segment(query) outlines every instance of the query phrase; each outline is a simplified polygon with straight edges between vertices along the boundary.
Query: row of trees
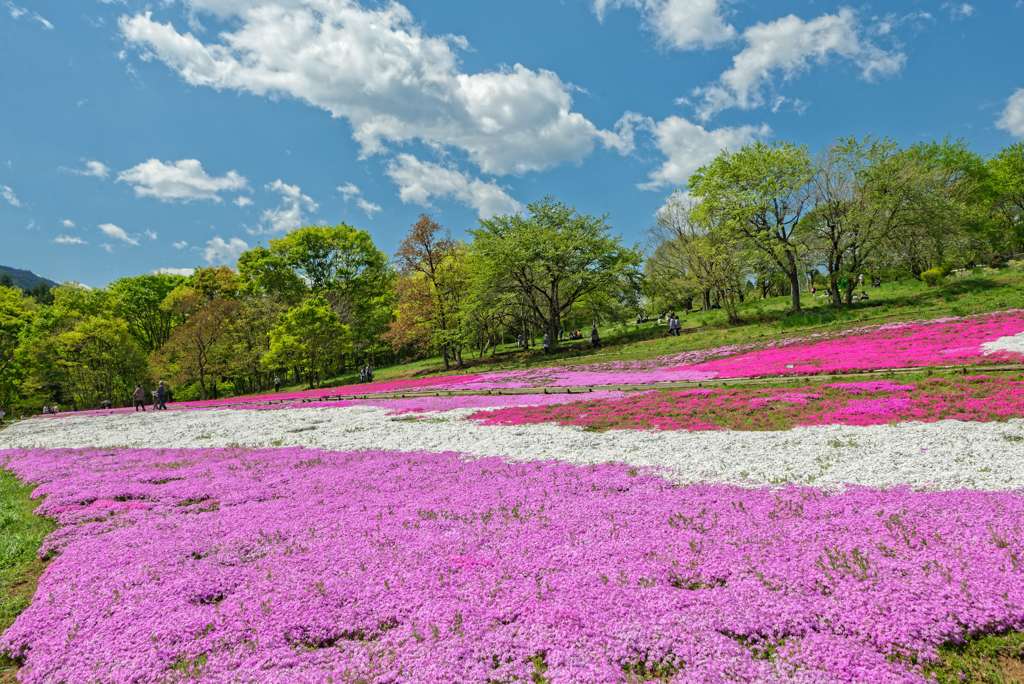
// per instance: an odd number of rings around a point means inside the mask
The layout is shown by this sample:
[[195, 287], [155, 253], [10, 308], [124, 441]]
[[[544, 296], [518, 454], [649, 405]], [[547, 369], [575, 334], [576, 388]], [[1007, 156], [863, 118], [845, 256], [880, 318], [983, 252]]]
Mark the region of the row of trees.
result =
[[840, 297], [840, 285], [864, 273], [919, 276], [926, 271], [988, 262], [995, 257], [1024, 252], [1024, 143], [1017, 143], [984, 160], [961, 141], [923, 142], [904, 149], [891, 140], [871, 137], [839, 139], [812, 156], [807, 148], [789, 143], [756, 143], [733, 153], [725, 152], [692, 175], [687, 193], [675, 193], [660, 213], [651, 234], [651, 254], [646, 264], [651, 296], [667, 301], [699, 297], [705, 306], [713, 296], [734, 320], [749, 279], [757, 280], [763, 291], [782, 288], [792, 296], [792, 312], [801, 311], [801, 285], [808, 275], [822, 274], [836, 306], [851, 302], [853, 287], [847, 287]]
[[189, 277], [156, 273], [120, 279], [99, 290], [72, 283], [39, 293], [0, 286], [0, 405], [38, 406], [55, 401], [77, 407], [95, 407], [105, 400], [127, 405], [138, 381], [151, 388], [157, 378], [169, 381], [179, 400], [268, 390], [278, 374], [313, 385], [370, 361], [375, 364], [437, 352], [447, 368], [462, 365], [465, 351], [492, 352], [505, 336], [522, 334], [528, 341], [547, 332], [556, 341], [558, 330], [627, 308], [635, 310], [643, 255], [610, 236], [604, 217], [587, 216], [549, 198], [530, 206], [530, 216], [504, 216], [481, 222], [471, 241], [456, 241], [426, 214], [414, 225], [392, 261], [376, 247], [368, 233], [346, 225], [304, 227], [240, 255], [236, 270], [226, 267], [198, 269]]
[[106, 399], [126, 405], [137, 382], [169, 381], [179, 400], [268, 390], [277, 374], [312, 385], [361, 366], [436, 353], [447, 369], [465, 364], [465, 354], [493, 354], [502, 342], [521, 337], [528, 348], [546, 333], [556, 346], [562, 330], [585, 329], [598, 320], [629, 320], [640, 310], [722, 306], [734, 322], [743, 297], [756, 293], [790, 295], [792, 312], [800, 311], [804, 278], [828, 284], [835, 306], [849, 305], [853, 287], [839, 288], [862, 273], [917, 277], [933, 268], [980, 263], [1024, 250], [1024, 142], [984, 160], [960, 141], [929, 142], [902, 149], [887, 138], [841, 139], [812, 156], [806, 148], [787, 143], [754, 144], [720, 156], [693, 175], [687, 193], [676, 192], [658, 215], [646, 255], [613, 236], [606, 217], [586, 214], [548, 197], [530, 205], [526, 213], [484, 219], [460, 241], [426, 214], [419, 217], [391, 259], [375, 246], [368, 232], [346, 225], [304, 227], [241, 254], [236, 270], [226, 267], [199, 269], [191, 276], [152, 274], [120, 279], [99, 290], [72, 284], [26, 292], [0, 284], [0, 405], [59, 403], [91, 408]]

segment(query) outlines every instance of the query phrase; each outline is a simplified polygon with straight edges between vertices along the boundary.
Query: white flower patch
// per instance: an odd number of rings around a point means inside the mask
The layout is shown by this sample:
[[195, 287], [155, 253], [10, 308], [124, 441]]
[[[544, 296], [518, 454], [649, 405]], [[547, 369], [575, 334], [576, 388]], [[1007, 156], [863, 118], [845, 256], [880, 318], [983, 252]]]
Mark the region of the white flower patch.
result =
[[678, 482], [793, 483], [830, 487], [857, 484], [879, 487], [900, 484], [930, 489], [1016, 489], [1024, 486], [1024, 419], [993, 423], [951, 421], [865, 426], [826, 425], [771, 432], [754, 431], [658, 432], [623, 430], [595, 433], [560, 425], [484, 426], [463, 419], [478, 408], [389, 417], [386, 409], [370, 406], [269, 411], [226, 410], [133, 413], [107, 416], [24, 421], [0, 434], [0, 448], [69, 448], [96, 447], [179, 448], [302, 446], [334, 450], [370, 449], [452, 451], [474, 456], [497, 456], [515, 460], [556, 460], [584, 464], [612, 461], [667, 469]]

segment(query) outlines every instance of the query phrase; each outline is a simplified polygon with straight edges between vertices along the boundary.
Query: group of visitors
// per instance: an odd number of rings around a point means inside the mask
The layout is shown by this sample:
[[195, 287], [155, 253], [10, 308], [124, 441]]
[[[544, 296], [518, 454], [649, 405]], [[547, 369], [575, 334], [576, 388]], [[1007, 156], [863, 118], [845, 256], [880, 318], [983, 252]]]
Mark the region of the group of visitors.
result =
[[46, 415], [53, 415], [58, 414], [60, 410], [60, 405], [57, 403], [50, 405], [44, 405], [42, 408], [42, 413]]
[[[153, 410], [166, 410], [167, 390], [163, 380], [160, 380], [156, 389], [151, 393]], [[133, 395], [133, 400], [136, 413], [141, 409], [144, 413], [146, 409], [145, 395], [145, 391], [141, 383], [137, 383]], [[106, 402], [109, 406], [109, 402]]]
[[370, 363], [366, 363], [366, 365], [360, 369], [360, 383], [369, 383], [373, 381], [373, 369]]

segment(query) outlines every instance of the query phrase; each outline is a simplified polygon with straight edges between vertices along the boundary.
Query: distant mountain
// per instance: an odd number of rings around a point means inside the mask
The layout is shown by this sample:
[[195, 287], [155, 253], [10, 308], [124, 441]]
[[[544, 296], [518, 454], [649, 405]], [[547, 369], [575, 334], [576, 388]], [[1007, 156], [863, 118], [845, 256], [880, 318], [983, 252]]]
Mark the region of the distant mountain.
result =
[[9, 275], [15, 286], [25, 290], [33, 289], [39, 282], [44, 282], [51, 287], [55, 287], [59, 285], [57, 282], [37, 275], [28, 270], [23, 270], [0, 265], [0, 277], [5, 273]]

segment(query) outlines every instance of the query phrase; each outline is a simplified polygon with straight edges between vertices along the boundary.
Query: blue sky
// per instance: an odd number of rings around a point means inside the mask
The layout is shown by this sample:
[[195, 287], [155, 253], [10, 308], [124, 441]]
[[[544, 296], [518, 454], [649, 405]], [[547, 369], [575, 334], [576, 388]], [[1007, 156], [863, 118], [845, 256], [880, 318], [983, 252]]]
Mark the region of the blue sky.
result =
[[1024, 0], [964, 4], [925, 0], [856, 6], [818, 1], [756, 3], [721, 0], [521, 0], [517, 2], [407, 0], [404, 4], [316, 0], [187, 0], [180, 2], [0, 0], [0, 264], [100, 287], [121, 276], [234, 262], [239, 252], [303, 224], [344, 222], [369, 231], [380, 248], [391, 254], [420, 212], [428, 212], [457, 236], [491, 214], [513, 212], [548, 194], [607, 220], [628, 243], [640, 242], [665, 198], [719, 151], [757, 140], [785, 139], [818, 148], [839, 136], [887, 135], [906, 145], [925, 138], [962, 137], [985, 156], [1024, 137]]

